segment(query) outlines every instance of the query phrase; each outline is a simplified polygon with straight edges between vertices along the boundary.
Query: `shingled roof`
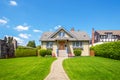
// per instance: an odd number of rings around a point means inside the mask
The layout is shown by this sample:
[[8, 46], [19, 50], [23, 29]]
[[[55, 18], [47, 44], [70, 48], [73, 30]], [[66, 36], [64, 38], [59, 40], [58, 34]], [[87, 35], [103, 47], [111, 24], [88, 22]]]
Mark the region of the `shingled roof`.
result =
[[[76, 41], [85, 41], [83, 40], [87, 41], [85, 40], [89, 41], [90, 39], [90, 38], [86, 32], [82, 31], [71, 31], [73, 32], [69, 31], [68, 31], [63, 28], [59, 28], [57, 31], [53, 32], [44, 32], [41, 37], [40, 40], [43, 41], [49, 41], [62, 40]], [[54, 35], [58, 33], [56, 32], [58, 32], [62, 29], [71, 36], [70, 38], [66, 37], [60, 37], [56, 38], [52, 37]]]
[[106, 35], [106, 33], [112, 33], [114, 35], [120, 35], [120, 30], [97, 30], [98, 31], [95, 31], [101, 35]]

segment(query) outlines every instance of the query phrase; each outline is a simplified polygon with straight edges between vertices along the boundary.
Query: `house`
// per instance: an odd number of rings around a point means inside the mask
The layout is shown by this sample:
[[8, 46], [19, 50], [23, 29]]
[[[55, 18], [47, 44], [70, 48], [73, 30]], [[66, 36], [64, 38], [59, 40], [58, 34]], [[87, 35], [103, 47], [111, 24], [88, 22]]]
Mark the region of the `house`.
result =
[[120, 30], [96, 30], [95, 32], [93, 28], [92, 30], [92, 44], [100, 42], [109, 42], [116, 41], [120, 40]]
[[89, 56], [89, 39], [90, 39], [87, 33], [82, 31], [74, 31], [74, 29], [73, 29], [70, 31], [68, 31], [62, 27], [59, 28], [59, 29], [54, 32], [44, 32], [41, 37], [40, 39], [41, 43], [41, 48], [46, 49], [52, 49], [52, 53], [54, 53], [56, 57], [61, 56], [67, 56], [69, 55], [74, 56], [74, 54], [73, 50], [76, 48], [80, 48], [82, 50], [82, 54], [80, 55], [85, 56]]

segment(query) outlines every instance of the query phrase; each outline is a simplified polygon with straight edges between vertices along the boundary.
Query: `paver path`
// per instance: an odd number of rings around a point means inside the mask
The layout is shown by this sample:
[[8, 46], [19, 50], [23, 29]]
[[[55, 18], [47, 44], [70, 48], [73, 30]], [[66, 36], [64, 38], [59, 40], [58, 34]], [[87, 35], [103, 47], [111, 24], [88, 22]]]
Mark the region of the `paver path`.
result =
[[62, 66], [62, 63], [65, 58], [66, 60], [66, 57], [58, 57], [57, 60], [55, 60], [52, 64], [51, 68], [51, 72], [49, 74], [45, 79], [46, 80], [70, 80], [66, 73], [65, 72]]

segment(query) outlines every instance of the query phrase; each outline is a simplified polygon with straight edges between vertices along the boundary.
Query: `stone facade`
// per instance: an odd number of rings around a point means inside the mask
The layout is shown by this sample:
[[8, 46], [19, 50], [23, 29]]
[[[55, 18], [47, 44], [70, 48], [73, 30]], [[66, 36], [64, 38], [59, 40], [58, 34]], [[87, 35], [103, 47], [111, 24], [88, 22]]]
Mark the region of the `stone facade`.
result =
[[4, 40], [0, 40], [0, 58], [5, 58], [12, 57], [16, 56], [14, 54], [15, 50], [17, 47], [17, 42], [14, 38], [13, 40], [13, 37], [5, 37]]

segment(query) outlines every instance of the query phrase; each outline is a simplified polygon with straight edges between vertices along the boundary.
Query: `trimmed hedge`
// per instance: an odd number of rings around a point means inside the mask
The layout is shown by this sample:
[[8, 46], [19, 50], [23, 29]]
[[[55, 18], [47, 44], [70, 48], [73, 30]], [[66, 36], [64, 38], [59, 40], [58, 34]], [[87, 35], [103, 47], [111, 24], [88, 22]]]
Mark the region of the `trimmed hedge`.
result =
[[74, 49], [74, 52], [75, 56], [81, 56], [81, 49]]
[[111, 42], [98, 45], [97, 45], [93, 47], [95, 52], [95, 56], [100, 56], [104, 57], [109, 58], [120, 60], [120, 41], [116, 41], [118, 42]]
[[39, 54], [43, 57], [47, 55], [52, 55], [52, 50], [47, 49], [49, 50], [44, 49], [40, 49], [42, 50], [39, 50]]
[[22, 57], [33, 56], [37, 56], [37, 49], [33, 48], [29, 48], [25, 47], [27, 48], [23, 47], [19, 47], [21, 48], [17, 48], [15, 52], [15, 56], [18, 57]]

